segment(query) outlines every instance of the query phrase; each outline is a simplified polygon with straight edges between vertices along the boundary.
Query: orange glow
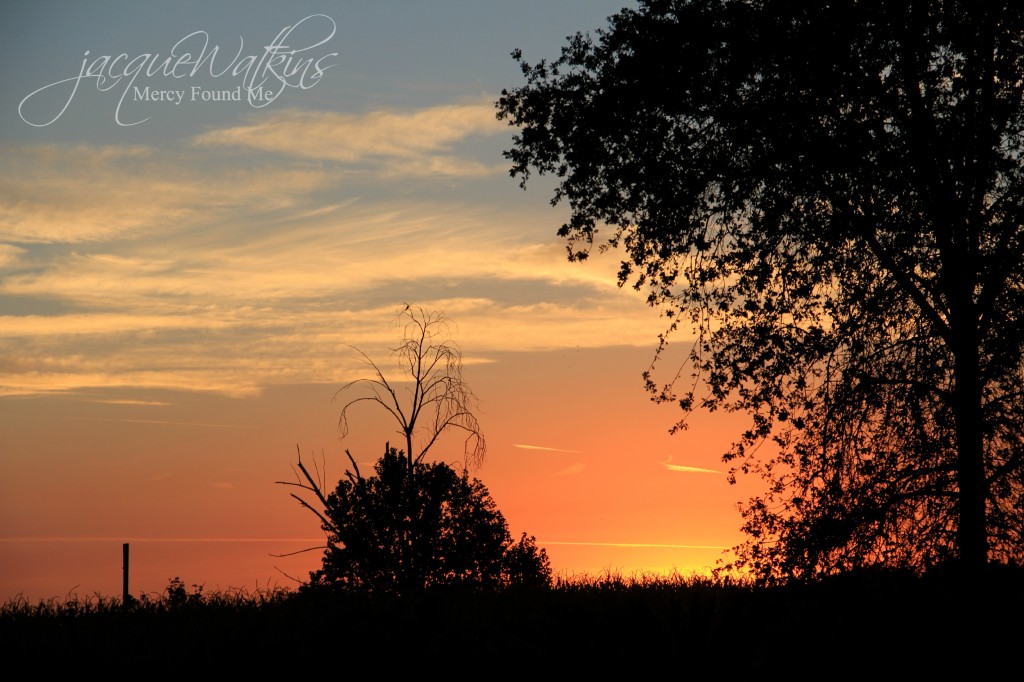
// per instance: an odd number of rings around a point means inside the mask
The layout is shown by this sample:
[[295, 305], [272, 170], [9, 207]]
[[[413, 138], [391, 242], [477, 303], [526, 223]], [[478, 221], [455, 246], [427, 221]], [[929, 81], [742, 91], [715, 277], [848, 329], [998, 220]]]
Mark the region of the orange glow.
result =
[[[132, 592], [160, 592], [173, 577], [215, 589], [292, 586], [320, 564], [318, 551], [287, 557], [272, 556], [317, 546], [322, 540], [315, 517], [301, 509], [275, 481], [291, 479], [297, 444], [307, 465], [323, 454], [329, 484], [341, 478], [345, 447], [367, 468], [382, 452], [385, 441], [399, 442], [393, 426], [372, 408], [353, 414], [351, 436], [341, 443], [335, 429], [339, 405], [331, 401], [336, 385], [273, 387], [254, 399], [165, 391], [111, 392], [8, 399], [0, 419], [5, 438], [5, 474], [0, 484], [4, 519], [2, 594], [40, 598], [61, 596], [73, 589], [80, 594], [120, 594], [121, 542], [132, 543]], [[493, 362], [466, 367], [465, 376], [481, 399], [480, 419], [490, 450], [477, 476], [486, 484], [515, 535], [526, 531], [547, 549], [557, 575], [702, 573], [741, 539], [735, 506], [746, 486], [728, 486], [725, 476], [679, 469], [723, 470], [719, 457], [744, 420], [730, 415], [694, 415], [692, 428], [672, 437], [666, 431], [677, 416], [673, 407], [653, 405], [643, 393], [639, 375], [651, 356], [644, 348], [493, 354]], [[453, 439], [438, 449], [440, 458], [459, 463], [462, 445]], [[45, 475], [38, 475], [39, 458], [45, 458]]]

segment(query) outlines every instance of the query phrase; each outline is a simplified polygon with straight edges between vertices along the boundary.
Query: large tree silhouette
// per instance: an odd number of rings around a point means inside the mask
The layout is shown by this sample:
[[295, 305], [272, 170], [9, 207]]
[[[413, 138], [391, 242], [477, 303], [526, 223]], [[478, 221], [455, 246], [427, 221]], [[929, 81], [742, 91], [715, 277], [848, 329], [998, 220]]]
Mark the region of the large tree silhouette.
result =
[[924, 568], [954, 560], [975, 572], [989, 562], [1023, 559], [1021, 493], [1024, 489], [1022, 376], [1024, 235], [1021, 154], [1024, 149], [1024, 6], [1010, 2], [750, 2], [735, 0], [653, 0], [611, 17], [608, 29], [570, 38], [559, 58], [530, 65], [517, 53], [527, 84], [502, 93], [497, 114], [520, 129], [507, 156], [524, 185], [532, 172], [558, 177], [554, 201], [568, 200], [572, 217], [561, 229], [572, 259], [585, 259], [594, 245], [625, 250], [619, 282], [632, 284], [672, 318], [658, 353], [674, 332], [694, 332], [690, 366], [697, 381], [678, 391], [646, 373], [647, 386], [660, 400], [677, 400], [683, 408], [735, 409], [750, 412], [753, 423], [725, 456], [736, 472], [758, 471], [769, 487], [743, 511], [748, 540], [738, 551], [738, 563], [768, 580], [809, 576], [870, 564]]

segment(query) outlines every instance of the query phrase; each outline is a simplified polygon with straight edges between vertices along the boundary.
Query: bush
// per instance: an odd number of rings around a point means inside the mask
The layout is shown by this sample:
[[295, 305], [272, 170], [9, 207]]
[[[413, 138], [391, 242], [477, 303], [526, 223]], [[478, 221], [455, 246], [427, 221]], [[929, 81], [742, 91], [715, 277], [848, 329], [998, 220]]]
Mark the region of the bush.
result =
[[375, 466], [376, 476], [348, 475], [326, 499], [323, 528], [329, 534], [322, 569], [311, 573], [312, 583], [375, 592], [405, 593], [438, 586], [505, 587], [515, 585], [550, 585], [551, 571], [546, 551], [536, 546], [534, 537], [524, 534], [517, 540], [512, 539], [506, 522], [482, 482], [443, 463], [411, 463], [402, 451], [389, 447]]

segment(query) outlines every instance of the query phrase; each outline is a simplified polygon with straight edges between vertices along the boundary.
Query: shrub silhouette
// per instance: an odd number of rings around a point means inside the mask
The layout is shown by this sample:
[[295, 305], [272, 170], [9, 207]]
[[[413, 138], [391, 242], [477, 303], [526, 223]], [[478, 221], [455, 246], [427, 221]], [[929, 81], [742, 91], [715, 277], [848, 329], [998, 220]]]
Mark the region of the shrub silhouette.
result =
[[311, 583], [374, 592], [407, 593], [440, 586], [505, 587], [515, 585], [545, 586], [551, 583], [551, 569], [545, 550], [536, 546], [534, 538], [525, 534], [513, 541], [505, 520], [483, 483], [464, 472], [458, 473], [449, 464], [417, 462], [411, 467], [403, 451], [387, 446], [383, 456], [375, 465], [376, 476], [364, 477], [350, 471], [328, 496], [321, 519], [328, 538], [322, 569], [311, 573]]

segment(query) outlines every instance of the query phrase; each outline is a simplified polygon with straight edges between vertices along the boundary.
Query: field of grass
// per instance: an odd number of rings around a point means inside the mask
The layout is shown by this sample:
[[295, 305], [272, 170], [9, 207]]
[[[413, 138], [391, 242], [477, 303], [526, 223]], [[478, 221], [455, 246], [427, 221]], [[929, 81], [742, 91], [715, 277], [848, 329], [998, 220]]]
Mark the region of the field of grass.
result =
[[722, 673], [726, 678], [772, 672], [799, 680], [897, 673], [916, 679], [925, 673], [967, 671], [972, 679], [984, 679], [1010, 665], [1019, 675], [1024, 646], [1024, 572], [998, 571], [984, 581], [967, 585], [948, 577], [921, 577], [884, 573], [850, 575], [813, 584], [766, 588], [738, 582], [716, 582], [709, 579], [585, 578], [561, 579], [548, 589], [490, 591], [436, 590], [402, 598], [322, 591], [285, 591], [209, 593], [174, 580], [161, 595], [143, 596], [127, 608], [119, 598], [96, 597], [30, 602], [14, 599], [0, 607], [0, 646], [9, 657], [77, 667], [91, 661], [106, 666], [159, 666], [167, 672], [213, 668], [223, 671], [289, 670], [314, 672], [332, 669], [351, 677], [369, 661], [375, 672], [395, 671], [452, 673], [455, 677], [544, 677], [555, 670], [605, 672], [616, 670], [657, 673], [667, 665], [673, 677]]

